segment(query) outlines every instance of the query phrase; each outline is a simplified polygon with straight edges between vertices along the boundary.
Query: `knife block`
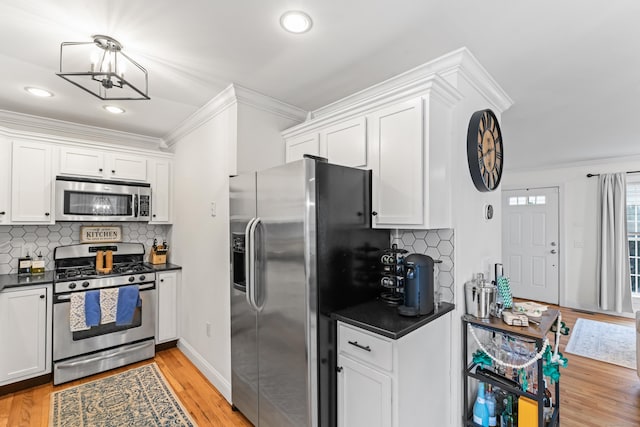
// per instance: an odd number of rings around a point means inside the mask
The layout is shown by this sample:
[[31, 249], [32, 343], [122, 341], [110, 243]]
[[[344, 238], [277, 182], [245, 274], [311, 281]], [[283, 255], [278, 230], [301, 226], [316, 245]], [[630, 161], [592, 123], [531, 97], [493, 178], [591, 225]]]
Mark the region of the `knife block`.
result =
[[152, 246], [149, 257], [149, 262], [152, 264], [166, 264], [167, 260], [167, 249], [161, 245], [154, 248]]

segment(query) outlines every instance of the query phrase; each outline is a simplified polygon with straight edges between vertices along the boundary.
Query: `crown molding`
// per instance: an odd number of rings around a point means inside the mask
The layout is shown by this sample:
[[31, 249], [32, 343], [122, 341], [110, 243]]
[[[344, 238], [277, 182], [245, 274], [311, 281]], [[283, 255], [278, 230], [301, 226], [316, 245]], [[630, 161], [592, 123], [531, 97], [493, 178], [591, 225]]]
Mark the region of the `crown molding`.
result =
[[461, 75], [493, 105], [501, 112], [512, 106], [513, 101], [466, 47], [462, 47], [400, 74], [341, 99], [311, 112], [312, 118], [319, 118], [340, 110], [344, 110], [351, 106], [396, 90], [419, 81], [431, 78], [435, 74], [445, 78], [457, 73]]
[[[615, 164], [632, 164], [640, 162], [640, 155], [634, 154], [635, 155], [624, 156], [608, 157], [562, 162], [534, 166], [522, 167], [505, 167], [504, 171], [511, 173], [528, 173], [561, 169], [594, 168], [608, 166]], [[595, 174], [600, 173], [599, 170], [588, 171]]]
[[438, 72], [442, 77], [446, 78], [457, 75], [463, 78], [491, 104], [500, 114], [512, 106], [514, 102], [498, 83], [470, 51], [465, 46], [446, 55], [441, 63], [442, 69]]
[[0, 126], [4, 127], [7, 133], [14, 133], [18, 135], [27, 135], [33, 133], [38, 133], [50, 135], [55, 139], [70, 137], [77, 140], [92, 142], [90, 141], [113, 144], [126, 147], [130, 144], [144, 149], [157, 149], [164, 148], [162, 139], [143, 135], [76, 123], [15, 112], [0, 109]]
[[363, 115], [380, 108], [411, 97], [420, 96], [437, 98], [447, 106], [452, 107], [463, 98], [462, 94], [442, 77], [432, 73], [428, 76], [406, 81], [382, 92], [375, 91], [371, 93], [360, 92], [350, 103], [344, 104], [340, 101], [330, 105], [343, 107], [339, 109], [330, 109], [324, 110], [324, 114], [290, 128], [282, 132], [283, 138], [288, 138], [345, 120]]
[[168, 147], [173, 147], [178, 141], [227, 109], [237, 104], [248, 105], [279, 116], [298, 121], [302, 121], [306, 117], [307, 112], [294, 106], [290, 105], [247, 88], [235, 84], [231, 84], [184, 121], [174, 130], [162, 138]]

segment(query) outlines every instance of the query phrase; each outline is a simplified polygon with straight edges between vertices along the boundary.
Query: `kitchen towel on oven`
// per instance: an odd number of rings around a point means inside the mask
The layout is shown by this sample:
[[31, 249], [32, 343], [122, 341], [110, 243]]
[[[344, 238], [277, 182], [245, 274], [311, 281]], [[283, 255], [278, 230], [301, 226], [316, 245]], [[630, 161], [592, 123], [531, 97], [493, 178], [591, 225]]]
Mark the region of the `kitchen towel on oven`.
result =
[[112, 323], [116, 321], [116, 314], [118, 298], [118, 288], [109, 288], [107, 289], [100, 289], [100, 306], [101, 318], [100, 323], [103, 324]]
[[136, 307], [141, 307], [141, 301], [139, 295], [139, 289], [137, 285], [133, 285], [129, 286], [122, 286], [118, 288], [119, 291], [118, 296], [116, 316], [116, 325], [127, 325], [132, 323], [134, 314]]
[[86, 322], [85, 317], [85, 292], [73, 292], [70, 297], [70, 331], [73, 332], [81, 331], [90, 329]]
[[100, 311], [100, 290], [93, 290], [85, 292], [85, 320], [86, 324], [90, 327], [99, 325], [101, 316]]

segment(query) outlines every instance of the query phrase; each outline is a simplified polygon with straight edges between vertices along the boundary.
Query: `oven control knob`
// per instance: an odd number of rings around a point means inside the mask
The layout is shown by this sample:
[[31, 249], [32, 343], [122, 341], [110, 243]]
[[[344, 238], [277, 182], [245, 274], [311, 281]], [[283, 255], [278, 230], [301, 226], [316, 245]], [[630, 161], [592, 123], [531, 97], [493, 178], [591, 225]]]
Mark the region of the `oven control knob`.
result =
[[142, 274], [139, 278], [140, 281], [144, 281], [146, 277], [143, 275]]
[[76, 284], [74, 283], [70, 283], [68, 286], [69, 289], [74, 289], [76, 288]]
[[129, 283], [130, 282], [134, 282], [135, 278], [136, 277], [132, 276], [128, 278]]
[[85, 288], [89, 287], [90, 283], [87, 281], [86, 281], [82, 283], [82, 286]]

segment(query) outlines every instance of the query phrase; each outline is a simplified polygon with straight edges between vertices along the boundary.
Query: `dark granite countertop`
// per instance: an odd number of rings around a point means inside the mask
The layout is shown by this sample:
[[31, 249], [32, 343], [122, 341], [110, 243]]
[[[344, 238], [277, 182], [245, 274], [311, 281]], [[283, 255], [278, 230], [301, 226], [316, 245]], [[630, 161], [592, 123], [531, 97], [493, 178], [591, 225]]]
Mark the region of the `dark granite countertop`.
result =
[[151, 268], [156, 272], [168, 271], [173, 270], [181, 270], [182, 268], [181, 266], [174, 264], [169, 263], [163, 264], [155, 264], [145, 263], [145, 265]]
[[380, 300], [373, 300], [332, 313], [332, 318], [343, 322], [386, 337], [394, 339], [398, 339], [428, 323], [453, 310], [455, 306], [449, 303], [441, 303], [438, 309], [432, 313], [424, 316], [416, 317], [407, 317], [399, 315], [395, 306], [391, 306]]
[[40, 274], [29, 275], [7, 274], [0, 275], [0, 292], [5, 288], [13, 287], [37, 285], [42, 284], [52, 283], [53, 281], [54, 275], [53, 271], [47, 271]]

